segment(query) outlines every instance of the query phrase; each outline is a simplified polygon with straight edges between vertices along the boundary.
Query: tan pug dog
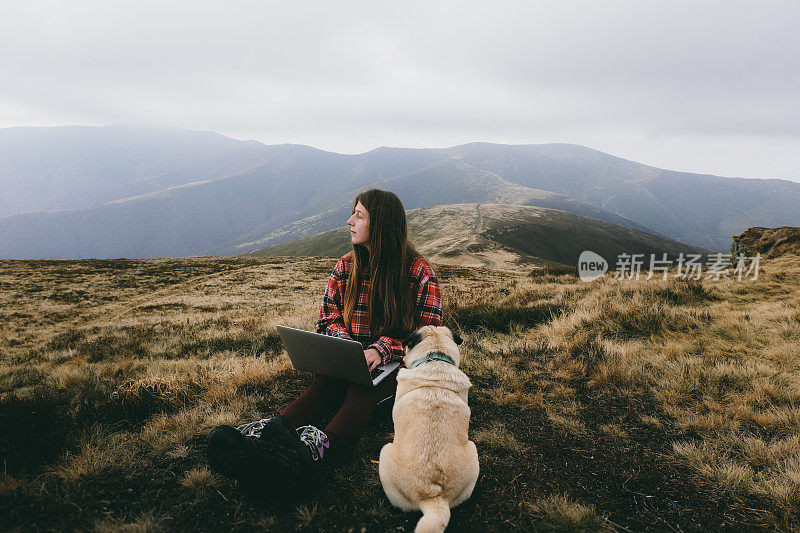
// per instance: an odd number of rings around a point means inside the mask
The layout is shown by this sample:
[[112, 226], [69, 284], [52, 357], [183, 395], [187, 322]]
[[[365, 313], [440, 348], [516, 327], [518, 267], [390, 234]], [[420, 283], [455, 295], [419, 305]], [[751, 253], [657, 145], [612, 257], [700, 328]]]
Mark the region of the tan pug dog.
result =
[[458, 368], [460, 357], [458, 346], [462, 341], [446, 327], [424, 326], [404, 340], [406, 368], [401, 368], [396, 379], [398, 383], [393, 410], [394, 441], [382, 447], [379, 462], [379, 474], [385, 492], [393, 505], [406, 511], [421, 510], [423, 514], [416, 527], [415, 532], [444, 531], [450, 519], [450, 509], [471, 497], [479, 472], [478, 454], [475, 444], [468, 439], [470, 412], [467, 402], [467, 392], [471, 385], [469, 378]]

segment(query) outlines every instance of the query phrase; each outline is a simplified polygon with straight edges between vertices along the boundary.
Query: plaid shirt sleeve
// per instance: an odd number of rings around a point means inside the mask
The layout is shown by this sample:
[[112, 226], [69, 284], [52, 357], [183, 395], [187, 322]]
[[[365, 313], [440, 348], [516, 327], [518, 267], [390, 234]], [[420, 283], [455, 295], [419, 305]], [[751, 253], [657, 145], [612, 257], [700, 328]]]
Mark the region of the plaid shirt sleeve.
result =
[[323, 301], [321, 306], [318, 320], [316, 324], [316, 332], [336, 337], [348, 339], [352, 339], [346, 328], [343, 318], [343, 299], [342, 295], [346, 278], [342, 275], [345, 273], [344, 262], [341, 258], [334, 268], [333, 272], [330, 277], [323, 296]]
[[[416, 289], [415, 304], [419, 319], [419, 327], [427, 325], [442, 326], [441, 293], [435, 273], [428, 263], [422, 259], [417, 259], [412, 272], [413, 285]], [[401, 339], [397, 339], [387, 336], [381, 336], [368, 348], [374, 348], [381, 354], [382, 364], [397, 360], [402, 360], [404, 353]]]

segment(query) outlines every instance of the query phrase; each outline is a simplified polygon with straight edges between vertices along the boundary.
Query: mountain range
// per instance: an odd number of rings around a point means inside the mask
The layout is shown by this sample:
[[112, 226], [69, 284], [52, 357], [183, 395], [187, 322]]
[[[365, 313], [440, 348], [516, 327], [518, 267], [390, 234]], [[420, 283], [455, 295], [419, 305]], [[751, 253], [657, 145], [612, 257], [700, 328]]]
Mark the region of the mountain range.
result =
[[662, 170], [573, 144], [511, 145], [475, 143], [441, 149], [378, 148], [362, 154], [338, 154], [300, 145], [272, 145], [232, 139], [215, 133], [174, 128], [118, 126], [21, 127], [0, 129], [0, 246], [0, 258], [60, 259], [129, 257], [135, 258], [241, 254], [336, 229], [348, 218], [355, 194], [370, 186], [395, 191], [408, 210], [447, 204], [509, 204], [555, 210], [623, 227], [708, 250], [729, 251], [732, 236], [752, 226], [800, 226], [800, 184], [786, 180], [730, 178]]

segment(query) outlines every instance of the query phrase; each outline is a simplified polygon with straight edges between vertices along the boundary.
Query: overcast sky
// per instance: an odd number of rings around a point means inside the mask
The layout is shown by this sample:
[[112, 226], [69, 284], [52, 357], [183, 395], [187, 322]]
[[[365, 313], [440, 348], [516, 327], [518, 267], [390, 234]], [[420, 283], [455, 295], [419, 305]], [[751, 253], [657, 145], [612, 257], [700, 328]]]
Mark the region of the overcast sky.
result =
[[379, 146], [444, 147], [475, 141], [517, 144], [559, 142], [576, 143], [661, 168], [721, 175], [800, 180], [800, 1], [586, 1], [386, 2], [222, 1], [78, 1], [48, 2], [3, 0], [0, 4], [0, 127], [148, 123], [215, 131], [238, 139], [256, 139], [265, 143], [299, 143], [342, 153], [360, 153]]

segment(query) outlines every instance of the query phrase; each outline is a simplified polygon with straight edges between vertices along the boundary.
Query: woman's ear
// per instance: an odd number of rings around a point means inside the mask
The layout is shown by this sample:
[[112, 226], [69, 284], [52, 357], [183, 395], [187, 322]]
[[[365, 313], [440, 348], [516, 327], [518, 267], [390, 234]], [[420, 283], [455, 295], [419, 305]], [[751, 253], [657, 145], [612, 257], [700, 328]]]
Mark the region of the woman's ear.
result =
[[453, 332], [453, 339], [456, 345], [460, 345], [463, 341], [462, 339], [457, 333]]
[[422, 334], [418, 330], [411, 334], [402, 341], [402, 345], [409, 350], [421, 342], [422, 338]]

